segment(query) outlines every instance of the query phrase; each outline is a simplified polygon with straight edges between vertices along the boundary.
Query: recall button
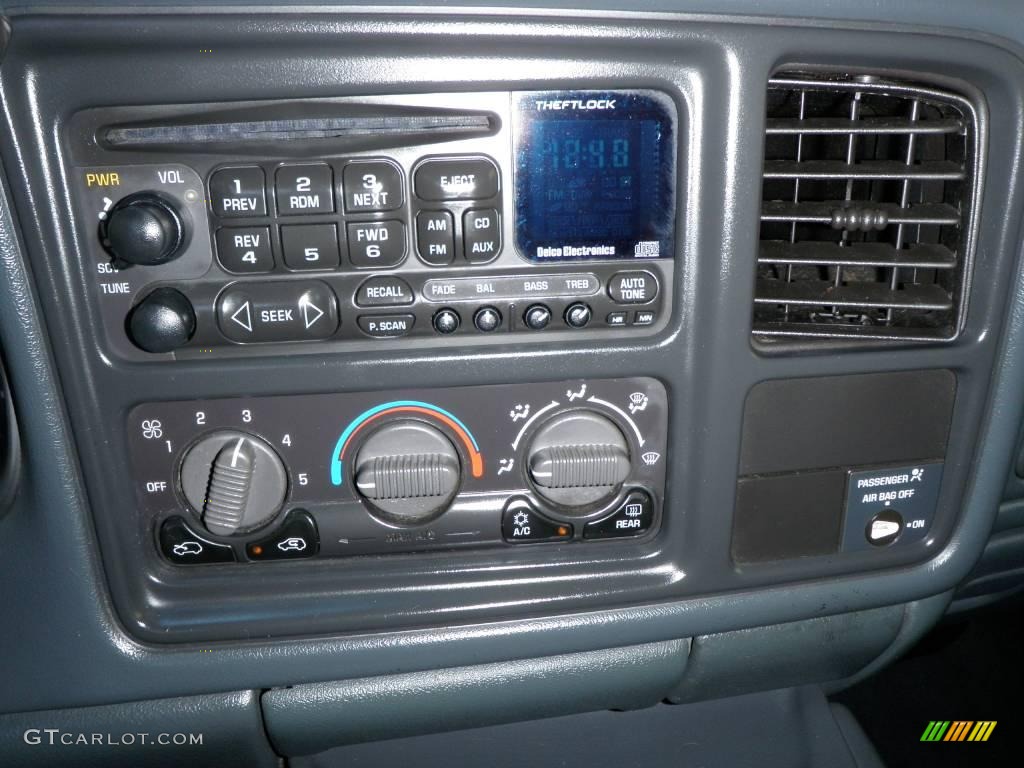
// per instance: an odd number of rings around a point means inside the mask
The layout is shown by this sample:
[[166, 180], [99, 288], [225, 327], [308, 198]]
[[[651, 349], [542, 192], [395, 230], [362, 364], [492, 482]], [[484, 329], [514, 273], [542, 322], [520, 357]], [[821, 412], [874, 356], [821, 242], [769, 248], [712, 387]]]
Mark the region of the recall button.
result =
[[222, 332], [229, 340], [240, 343], [252, 343], [315, 340], [328, 338], [336, 332], [339, 322], [336, 299], [331, 289], [324, 283], [317, 281], [297, 281], [299, 282], [238, 283], [225, 290], [220, 296], [217, 306], [218, 323]]
[[415, 171], [414, 182], [416, 193], [420, 199], [428, 201], [467, 200], [481, 200], [496, 197], [499, 189], [499, 176], [497, 167], [491, 160], [481, 157], [467, 158], [433, 159], [422, 162]]
[[648, 272], [634, 271], [630, 272], [621, 272], [614, 275], [608, 283], [608, 293], [615, 302], [621, 304], [643, 304], [654, 300], [658, 293], [658, 284], [656, 278]]
[[411, 304], [415, 299], [412, 290], [407, 283], [399, 278], [391, 276], [376, 276], [368, 279], [360, 285], [356, 293], [355, 302], [358, 306], [365, 307], [399, 306]]
[[368, 335], [377, 338], [392, 338], [402, 336], [412, 330], [415, 322], [415, 316], [411, 314], [389, 314], [387, 315], [366, 315], [358, 317], [357, 322], [360, 329]]

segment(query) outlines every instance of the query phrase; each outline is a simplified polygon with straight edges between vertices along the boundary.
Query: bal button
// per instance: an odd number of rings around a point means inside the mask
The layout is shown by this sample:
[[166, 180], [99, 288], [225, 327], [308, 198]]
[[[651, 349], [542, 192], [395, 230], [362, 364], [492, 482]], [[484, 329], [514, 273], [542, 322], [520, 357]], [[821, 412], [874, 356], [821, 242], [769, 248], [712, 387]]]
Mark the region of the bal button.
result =
[[483, 307], [476, 312], [474, 316], [474, 324], [477, 329], [482, 332], [490, 332], [495, 330], [500, 326], [502, 319], [500, 312], [496, 309], [492, 307]]

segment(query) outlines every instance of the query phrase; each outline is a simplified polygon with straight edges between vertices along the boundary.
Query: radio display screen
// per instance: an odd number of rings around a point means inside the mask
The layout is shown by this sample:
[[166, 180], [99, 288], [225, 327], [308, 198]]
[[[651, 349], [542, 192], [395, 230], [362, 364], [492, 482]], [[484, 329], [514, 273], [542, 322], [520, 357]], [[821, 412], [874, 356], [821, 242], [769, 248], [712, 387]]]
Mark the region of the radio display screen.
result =
[[673, 253], [675, 198], [675, 109], [668, 97], [652, 91], [618, 91], [614, 92], [530, 93], [517, 94], [515, 137], [515, 225], [517, 245], [521, 254], [534, 262], [672, 257]]

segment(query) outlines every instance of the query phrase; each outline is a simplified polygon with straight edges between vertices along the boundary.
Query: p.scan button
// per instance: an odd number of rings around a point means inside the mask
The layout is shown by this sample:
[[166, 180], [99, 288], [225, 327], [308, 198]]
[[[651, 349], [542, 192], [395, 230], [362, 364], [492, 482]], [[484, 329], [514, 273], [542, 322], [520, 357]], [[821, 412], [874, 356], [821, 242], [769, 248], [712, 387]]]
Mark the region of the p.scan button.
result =
[[229, 340], [240, 343], [253, 343], [312, 340], [329, 338], [337, 329], [339, 321], [336, 299], [332, 290], [324, 283], [317, 281], [298, 281], [300, 282], [236, 283], [223, 292], [217, 302], [217, 317], [220, 330]]

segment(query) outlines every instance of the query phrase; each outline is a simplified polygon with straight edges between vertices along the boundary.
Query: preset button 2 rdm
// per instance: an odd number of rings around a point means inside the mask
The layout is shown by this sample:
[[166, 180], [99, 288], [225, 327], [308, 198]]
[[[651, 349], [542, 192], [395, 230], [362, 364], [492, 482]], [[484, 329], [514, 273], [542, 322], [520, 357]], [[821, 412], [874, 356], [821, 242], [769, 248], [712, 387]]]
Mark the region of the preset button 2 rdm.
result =
[[[224, 120], [223, 105], [198, 105], [190, 118], [174, 117], [196, 121], [186, 134], [216, 137], [182, 163], [166, 152], [114, 151], [104, 141], [71, 147], [78, 164], [76, 206], [107, 337], [121, 355], [140, 360], [167, 353], [180, 357], [259, 353], [261, 346], [312, 342], [348, 346], [447, 336], [479, 336], [511, 343], [536, 343], [538, 331], [554, 341], [572, 337], [653, 333], [666, 326], [671, 310], [675, 251], [677, 110], [671, 99], [655, 90], [565, 92], [508, 92], [330, 100], [331, 114], [351, 112], [353, 121], [372, 119], [375, 110], [437, 109], [440, 116], [487, 114], [486, 127], [464, 137], [425, 140], [421, 130], [383, 132], [368, 149], [366, 140], [337, 141], [321, 153], [316, 139], [292, 146], [282, 139], [280, 158], [249, 151]], [[75, 116], [75, 135], [98, 135], [133, 122], [133, 107], [90, 110]], [[370, 278], [399, 281], [405, 288], [393, 303], [361, 286]], [[282, 108], [269, 102], [245, 108], [250, 128]], [[297, 303], [315, 286], [316, 302]], [[305, 306], [316, 307], [306, 328]]]
[[653, 535], [660, 525], [666, 462], [667, 400], [663, 385], [649, 378], [635, 378], [424, 390], [153, 403], [135, 407], [126, 422], [141, 518], [166, 561], [182, 565], [360, 555], [472, 546], [513, 547], [559, 543], [590, 547], [609, 540], [628, 541]]

